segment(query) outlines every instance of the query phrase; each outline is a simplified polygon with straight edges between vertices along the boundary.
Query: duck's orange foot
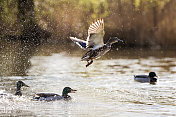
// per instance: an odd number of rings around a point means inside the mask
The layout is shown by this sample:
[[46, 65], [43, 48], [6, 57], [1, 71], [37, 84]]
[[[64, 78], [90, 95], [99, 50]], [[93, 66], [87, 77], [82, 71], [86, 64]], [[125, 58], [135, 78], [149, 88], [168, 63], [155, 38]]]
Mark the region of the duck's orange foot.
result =
[[90, 63], [88, 60], [87, 63], [86, 67], [87, 67], [93, 63], [93, 59], [91, 59]]

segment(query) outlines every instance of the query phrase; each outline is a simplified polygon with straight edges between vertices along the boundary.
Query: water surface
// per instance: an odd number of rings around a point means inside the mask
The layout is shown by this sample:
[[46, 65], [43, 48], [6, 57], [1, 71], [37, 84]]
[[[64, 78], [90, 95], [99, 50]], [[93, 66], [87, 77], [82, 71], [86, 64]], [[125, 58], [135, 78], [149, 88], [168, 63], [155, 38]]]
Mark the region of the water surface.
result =
[[[114, 53], [107, 54], [106, 56], [98, 60], [95, 60], [94, 63], [87, 68], [85, 66], [86, 62], [80, 62], [81, 54], [75, 54], [69, 55], [66, 53], [54, 53], [48, 56], [35, 56], [31, 58], [32, 67], [27, 72], [28, 76], [21, 76], [1, 77], [0, 93], [5, 93], [9, 96], [0, 99], [0, 116], [7, 116], [9, 115], [14, 116], [71, 116], [75, 117], [90, 116], [115, 116], [113, 117], [122, 116], [120, 117], [129, 116], [149, 117], [153, 116], [155, 117], [176, 116], [176, 55], [168, 56], [163, 55], [159, 56], [157, 51], [155, 56], [143, 53], [142, 57], [130, 55], [122, 56], [126, 53], [118, 53], [120, 56], [110, 56], [110, 54], [114, 55]], [[78, 90], [77, 93], [70, 94], [74, 100], [68, 101], [40, 102], [35, 101], [31, 101], [33, 95], [37, 92], [51, 92], [61, 94], [65, 85]], [[141, 83], [134, 81], [133, 75], [140, 74], [147, 74], [151, 71], [155, 71], [159, 77], [157, 84]], [[13, 96], [15, 91], [16, 81], [22, 80], [31, 87], [30, 88], [24, 87], [23, 90], [23, 96], [19, 97]]]

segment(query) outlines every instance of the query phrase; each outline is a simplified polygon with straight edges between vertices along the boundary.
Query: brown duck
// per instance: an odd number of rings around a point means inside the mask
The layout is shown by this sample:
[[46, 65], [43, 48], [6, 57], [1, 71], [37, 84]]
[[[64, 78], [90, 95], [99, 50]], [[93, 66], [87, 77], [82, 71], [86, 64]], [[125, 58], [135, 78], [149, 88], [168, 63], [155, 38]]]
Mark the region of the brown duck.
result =
[[111, 49], [111, 45], [114, 43], [120, 42], [124, 42], [116, 37], [110, 37], [110, 39], [106, 42], [108, 43], [104, 44], [103, 39], [105, 33], [104, 30], [104, 20], [102, 19], [98, 19], [98, 20], [90, 25], [88, 31], [88, 36], [86, 41], [84, 40], [79, 39], [75, 37], [71, 37], [69, 38], [83, 49], [88, 51], [81, 59], [81, 61], [87, 61], [87, 63], [86, 67], [87, 67], [93, 63], [93, 59], [95, 59], [99, 58], [105, 54]]

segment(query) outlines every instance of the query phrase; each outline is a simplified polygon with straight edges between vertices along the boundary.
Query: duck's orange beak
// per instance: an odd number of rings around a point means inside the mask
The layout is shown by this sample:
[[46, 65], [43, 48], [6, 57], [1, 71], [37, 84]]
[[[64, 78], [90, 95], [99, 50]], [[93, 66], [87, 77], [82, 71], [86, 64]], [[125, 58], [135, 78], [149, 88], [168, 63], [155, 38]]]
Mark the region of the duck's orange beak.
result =
[[71, 93], [74, 93], [78, 90], [71, 89]]

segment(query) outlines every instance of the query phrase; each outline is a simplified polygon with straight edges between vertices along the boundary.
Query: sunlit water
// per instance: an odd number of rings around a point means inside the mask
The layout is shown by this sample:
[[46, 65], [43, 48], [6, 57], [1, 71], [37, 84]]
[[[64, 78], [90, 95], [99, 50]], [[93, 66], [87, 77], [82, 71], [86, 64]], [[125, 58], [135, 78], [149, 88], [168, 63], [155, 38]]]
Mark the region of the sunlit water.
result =
[[[104, 59], [95, 60], [94, 63], [87, 68], [85, 67], [86, 63], [80, 61], [80, 56], [69, 56], [64, 53], [57, 53], [50, 56], [35, 56], [31, 58], [32, 67], [28, 71], [28, 76], [22, 77], [1, 77], [0, 93], [5, 93], [8, 95], [0, 99], [0, 116], [64, 116], [72, 116], [79, 117], [86, 116], [105, 116], [118, 117], [131, 116], [155, 117], [176, 116], [176, 58], [172, 57], [162, 57], [158, 58], [149, 56], [144, 58], [137, 59], [125, 57], [122, 58]], [[61, 94], [62, 90], [66, 85], [78, 91], [69, 95], [74, 99], [70, 101], [39, 102], [30, 100], [36, 92], [51, 92]], [[141, 83], [134, 81], [133, 75], [138, 74], [147, 74], [151, 71], [155, 71], [159, 77], [157, 84]], [[15, 83], [19, 80], [25, 81], [24, 82], [31, 87], [23, 87], [23, 97], [18, 97], [14, 96], [16, 84]]]

